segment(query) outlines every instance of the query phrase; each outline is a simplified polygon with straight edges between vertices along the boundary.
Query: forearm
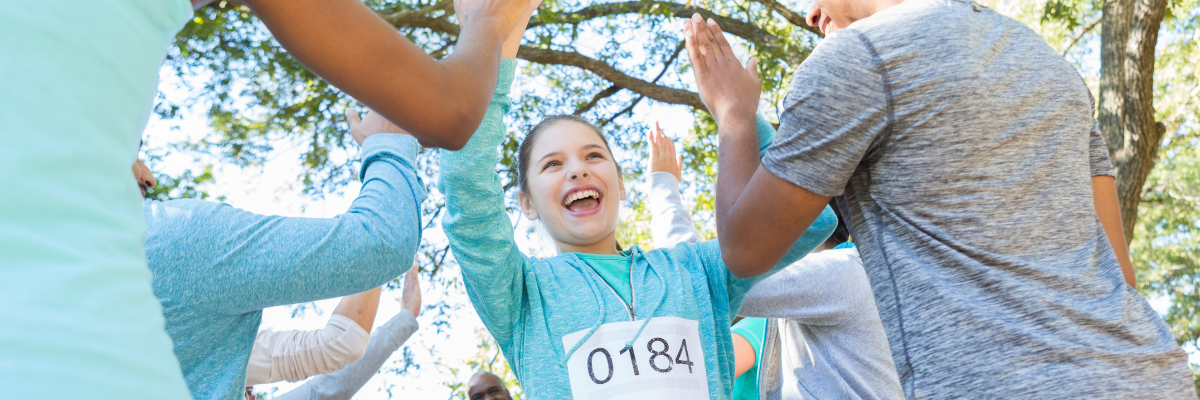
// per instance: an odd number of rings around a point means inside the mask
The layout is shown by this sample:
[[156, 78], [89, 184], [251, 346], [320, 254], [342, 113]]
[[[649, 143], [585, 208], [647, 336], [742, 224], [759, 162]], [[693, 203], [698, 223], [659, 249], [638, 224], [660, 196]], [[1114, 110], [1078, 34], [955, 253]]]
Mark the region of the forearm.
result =
[[494, 71], [499, 67], [500, 42], [508, 32], [497, 19], [477, 15], [460, 31], [454, 54], [439, 62], [431, 58], [370, 9], [357, 0], [249, 0], [245, 1], [287, 51], [316, 74], [412, 134], [425, 145], [450, 148], [460, 148], [479, 123], [495, 81]]
[[1114, 176], [1092, 176], [1092, 181], [1094, 205], [1101, 224], [1114, 251], [1126, 283], [1136, 288], [1136, 274], [1131, 261], [1123, 231], [1123, 227], [1118, 196]]
[[183, 270], [193, 283], [168, 285], [163, 288], [187, 297], [198, 309], [225, 314], [239, 314], [279, 305], [299, 303], [349, 295], [373, 289], [400, 275], [411, 261], [420, 239], [419, 203], [426, 197], [424, 187], [411, 168], [418, 146], [412, 137], [378, 133], [364, 140], [363, 187], [347, 213], [331, 218], [298, 218], [258, 215], [226, 205], [198, 200], [180, 200], [148, 204], [145, 209], [148, 232], [145, 247], [149, 262]]
[[649, 175], [650, 185], [647, 204], [651, 217], [650, 223], [652, 238], [655, 246], [661, 248], [671, 247], [686, 242], [694, 243], [700, 239], [700, 234], [696, 229], [690, 213], [684, 205], [679, 194], [678, 182], [673, 175], [667, 172], [656, 172]]
[[258, 333], [248, 362], [246, 380], [247, 386], [280, 381], [296, 382], [315, 375], [329, 373], [343, 368], [361, 358], [367, 348], [369, 335], [353, 321], [339, 314], [335, 314], [324, 328], [311, 331], [277, 331], [266, 330]]
[[718, 237], [724, 237], [730, 221], [729, 216], [760, 163], [756, 133], [757, 123], [754, 115], [731, 115], [722, 120], [718, 129], [719, 140], [718, 153], [719, 165], [716, 187], [716, 221]]
[[335, 309], [334, 314], [342, 315], [353, 321], [365, 331], [370, 332], [377, 312], [381, 288], [377, 288], [364, 292], [348, 296], [344, 296]]
[[373, 334], [362, 358], [342, 369], [328, 374], [314, 377], [303, 385], [276, 398], [280, 400], [320, 399], [327, 400], [350, 400], [361, 388], [406, 341], [419, 327], [417, 321], [410, 313], [402, 311], [376, 330]]
[[516, 64], [507, 60], [501, 70], [503, 74], [483, 122], [464, 148], [459, 151], [442, 151], [441, 164], [438, 189], [445, 197], [445, 214], [442, 221], [443, 230], [461, 268], [468, 295], [479, 313], [480, 318], [501, 344], [506, 343], [521, 306], [519, 302], [523, 293], [524, 255], [517, 249], [512, 225], [504, 206], [504, 190], [495, 171], [500, 155], [498, 148], [506, 133], [503, 117], [511, 105], [507, 96]]

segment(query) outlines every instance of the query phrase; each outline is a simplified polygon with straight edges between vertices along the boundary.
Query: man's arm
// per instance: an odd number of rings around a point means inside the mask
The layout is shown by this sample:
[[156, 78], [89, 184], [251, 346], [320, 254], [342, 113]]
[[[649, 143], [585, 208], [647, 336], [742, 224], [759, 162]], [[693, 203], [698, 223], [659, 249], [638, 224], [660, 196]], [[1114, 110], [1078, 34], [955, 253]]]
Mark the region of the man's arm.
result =
[[723, 260], [731, 273], [742, 278], [760, 275], [768, 271], [779, 262], [825, 208], [830, 198], [817, 195], [777, 177], [761, 168], [755, 116], [761, 87], [757, 77], [756, 60], [752, 60], [743, 68], [715, 22], [702, 22], [697, 14], [685, 27], [688, 47], [702, 99], [713, 113], [718, 125], [720, 167], [718, 171], [716, 207], [717, 228]]
[[455, 0], [455, 11], [462, 26], [453, 54], [439, 61], [431, 58], [358, 0], [248, 0], [245, 1], [287, 51], [312, 71], [413, 134], [423, 145], [455, 149], [463, 147], [482, 119], [495, 86], [503, 39], [519, 23], [527, 22], [529, 0]]
[[1107, 237], [1114, 251], [1124, 277], [1127, 284], [1136, 288], [1136, 275], [1131, 260], [1124, 235], [1119, 203], [1115, 180], [1112, 176], [1101, 175], [1092, 177], [1094, 206]]

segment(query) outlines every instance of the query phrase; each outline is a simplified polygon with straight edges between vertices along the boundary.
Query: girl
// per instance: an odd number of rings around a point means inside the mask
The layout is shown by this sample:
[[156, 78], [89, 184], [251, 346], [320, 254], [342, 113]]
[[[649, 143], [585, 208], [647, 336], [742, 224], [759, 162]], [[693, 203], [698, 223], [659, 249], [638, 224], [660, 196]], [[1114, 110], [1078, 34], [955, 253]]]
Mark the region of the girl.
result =
[[[635, 246], [624, 250], [616, 241], [619, 206], [626, 196], [621, 171], [601, 131], [586, 121], [574, 116], [549, 116], [527, 134], [518, 151], [518, 198], [522, 215], [545, 225], [560, 254], [542, 261], [520, 253], [514, 241], [513, 228], [504, 208], [504, 193], [494, 169], [499, 159], [497, 148], [506, 133], [502, 118], [511, 106], [508, 96], [516, 62], [506, 58], [501, 65], [499, 83], [482, 125], [462, 151], [443, 151], [439, 189], [446, 197], [447, 212], [442, 224], [462, 270], [468, 295], [531, 398], [656, 398], [689, 399], [729, 398], [733, 372], [733, 351], [728, 329], [746, 291], [764, 277], [739, 279], [726, 270], [716, 240], [646, 251]], [[775, 269], [799, 259], [824, 241], [836, 226], [836, 217], [827, 209]], [[768, 124], [759, 135], [774, 135]]]

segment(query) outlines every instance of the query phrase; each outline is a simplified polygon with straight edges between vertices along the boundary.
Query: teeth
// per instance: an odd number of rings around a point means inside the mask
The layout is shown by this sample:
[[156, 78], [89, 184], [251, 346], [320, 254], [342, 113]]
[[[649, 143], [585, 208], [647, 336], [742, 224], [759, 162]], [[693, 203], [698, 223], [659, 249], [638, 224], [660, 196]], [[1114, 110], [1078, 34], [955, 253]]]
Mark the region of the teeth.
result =
[[585, 198], [589, 198], [590, 197], [598, 200], [599, 196], [598, 192], [594, 190], [582, 190], [574, 193], [567, 197], [563, 202], [564, 206], [568, 206], [575, 201]]

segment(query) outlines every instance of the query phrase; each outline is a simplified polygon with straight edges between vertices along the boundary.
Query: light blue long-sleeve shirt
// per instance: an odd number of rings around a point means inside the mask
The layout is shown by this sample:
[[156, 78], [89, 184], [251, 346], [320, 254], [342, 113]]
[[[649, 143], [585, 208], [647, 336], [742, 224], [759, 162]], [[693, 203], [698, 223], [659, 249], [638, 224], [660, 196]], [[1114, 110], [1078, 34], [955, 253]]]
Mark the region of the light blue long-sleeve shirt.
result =
[[198, 200], [148, 201], [143, 205], [147, 228], [145, 250], [153, 278], [153, 288], [162, 305], [169, 334], [191, 393], [196, 400], [215, 399], [235, 400], [243, 398], [245, 371], [264, 308], [343, 296], [376, 288], [404, 273], [411, 264], [420, 239], [419, 205], [426, 195], [423, 185], [412, 169], [419, 144], [407, 135], [375, 134], [363, 142], [362, 190], [347, 212], [334, 218], [301, 218], [259, 215], [219, 203]]
[[[469, 298], [487, 328], [492, 333], [531, 399], [560, 399], [572, 397], [561, 337], [605, 323], [629, 321], [630, 313], [620, 298], [603, 287], [606, 283], [588, 265], [570, 253], [541, 260], [523, 255], [515, 245], [513, 228], [504, 207], [504, 192], [494, 168], [500, 159], [497, 147], [506, 135], [503, 117], [511, 105], [508, 95], [515, 70], [514, 60], [503, 60], [494, 97], [481, 126], [462, 151], [443, 151], [438, 189], [446, 196], [446, 214], [442, 223], [453, 252], [460, 265]], [[730, 274], [723, 263], [716, 240], [645, 252], [634, 246], [631, 255], [631, 288], [634, 294], [633, 313], [641, 320], [653, 317], [672, 316], [698, 321], [711, 398], [729, 398], [733, 373], [733, 349], [728, 329], [746, 291], [767, 275], [743, 279]], [[837, 221], [831, 210], [823, 212], [772, 273], [809, 253], [832, 233]]]

